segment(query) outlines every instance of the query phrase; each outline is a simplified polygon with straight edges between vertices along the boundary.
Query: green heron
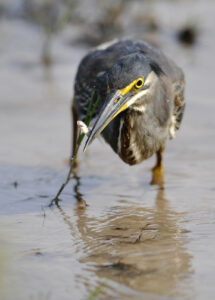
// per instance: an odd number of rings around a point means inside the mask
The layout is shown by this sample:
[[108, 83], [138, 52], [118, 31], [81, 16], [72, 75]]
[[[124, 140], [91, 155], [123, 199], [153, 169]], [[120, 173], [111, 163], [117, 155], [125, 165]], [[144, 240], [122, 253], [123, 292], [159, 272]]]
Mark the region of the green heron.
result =
[[182, 71], [176, 64], [157, 49], [142, 41], [130, 40], [123, 40], [104, 44], [96, 48], [83, 58], [79, 66], [75, 82], [74, 102], [72, 107], [74, 127], [73, 140], [73, 153], [75, 150], [77, 135], [77, 120], [85, 120], [86, 115], [90, 100], [93, 94], [93, 104], [99, 96], [99, 101], [90, 125], [91, 128], [89, 132], [85, 147], [91, 143], [95, 137], [101, 134], [105, 140], [124, 162], [130, 165], [137, 164], [157, 153], [157, 162], [156, 167], [162, 167], [162, 153], [165, 147], [168, 136], [174, 139], [176, 131], [179, 129], [181, 123], [185, 106], [184, 95], [184, 76]]

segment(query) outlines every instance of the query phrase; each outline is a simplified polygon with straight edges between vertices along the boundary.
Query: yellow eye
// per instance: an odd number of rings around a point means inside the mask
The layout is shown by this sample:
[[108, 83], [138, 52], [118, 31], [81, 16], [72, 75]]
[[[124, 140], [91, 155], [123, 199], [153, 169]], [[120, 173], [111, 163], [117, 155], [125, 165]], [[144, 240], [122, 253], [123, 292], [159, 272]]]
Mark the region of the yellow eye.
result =
[[135, 88], [137, 89], [141, 88], [144, 84], [144, 79], [142, 78], [138, 78], [136, 81]]

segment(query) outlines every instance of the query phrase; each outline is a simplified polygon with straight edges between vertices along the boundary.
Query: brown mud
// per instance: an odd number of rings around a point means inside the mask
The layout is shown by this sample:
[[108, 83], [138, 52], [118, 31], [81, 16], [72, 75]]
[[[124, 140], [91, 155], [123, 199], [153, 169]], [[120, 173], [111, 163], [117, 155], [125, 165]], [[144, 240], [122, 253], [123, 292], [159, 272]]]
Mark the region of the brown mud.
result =
[[[155, 300], [182, 299], [213, 299], [215, 291], [214, 281], [215, 273], [215, 203], [215, 142], [214, 59], [215, 47], [214, 4], [209, 1], [156, 1], [153, 5], [153, 15], [159, 26], [151, 36], [162, 49], [182, 67], [186, 75], [186, 93], [187, 105], [183, 125], [175, 140], [169, 142], [164, 157], [164, 188], [151, 184], [151, 170], [155, 157], [135, 167], [126, 166], [101, 139], [96, 140], [85, 154], [80, 153], [78, 171], [61, 196], [58, 207], [47, 207], [66, 177], [67, 167], [66, 162], [70, 154], [71, 138], [70, 103], [74, 77], [78, 63], [87, 50], [85, 45], [67, 43], [68, 31], [53, 38], [52, 51], [54, 62], [51, 67], [45, 68], [40, 64], [41, 36], [39, 31], [31, 24], [19, 19], [0, 19], [0, 76], [1, 88], [0, 111], [0, 134], [1, 138], [0, 161], [0, 298], [4, 300], [30, 300], [87, 299], [91, 293], [100, 287], [98, 299], [151, 299]], [[183, 46], [177, 40], [176, 33], [194, 18], [200, 30], [196, 43], [190, 47]], [[134, 15], [138, 9], [134, 4], [133, 10]], [[75, 41], [78, 34], [73, 35]]]

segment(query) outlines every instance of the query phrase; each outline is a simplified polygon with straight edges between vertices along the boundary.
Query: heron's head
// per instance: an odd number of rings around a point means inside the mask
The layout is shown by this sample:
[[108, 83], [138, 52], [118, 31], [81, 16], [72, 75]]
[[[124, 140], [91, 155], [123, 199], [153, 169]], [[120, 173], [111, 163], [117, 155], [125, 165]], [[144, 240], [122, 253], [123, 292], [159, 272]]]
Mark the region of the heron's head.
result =
[[143, 113], [151, 100], [152, 102], [152, 96], [154, 88], [163, 72], [157, 64], [153, 62], [144, 53], [138, 52], [133, 54], [127, 55], [120, 59], [105, 75], [107, 83], [107, 94], [106, 99], [98, 115], [94, 125], [88, 137], [85, 148], [91, 143], [93, 139], [101, 133], [104, 129], [118, 114], [127, 109], [136, 109]]

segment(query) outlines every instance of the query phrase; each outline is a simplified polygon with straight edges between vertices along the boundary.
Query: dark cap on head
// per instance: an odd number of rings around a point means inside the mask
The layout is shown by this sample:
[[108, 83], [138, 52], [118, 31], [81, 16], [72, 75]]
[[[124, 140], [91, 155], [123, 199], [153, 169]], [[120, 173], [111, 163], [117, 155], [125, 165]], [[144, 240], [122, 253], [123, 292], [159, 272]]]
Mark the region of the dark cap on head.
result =
[[116, 89], [120, 89], [126, 86], [130, 83], [132, 82], [139, 77], [145, 76], [143, 77], [146, 78], [150, 72], [151, 71], [150, 60], [147, 56], [140, 52], [136, 52], [138, 53], [133, 53], [122, 57], [110, 70], [108, 73], [108, 76], [110, 88]]

